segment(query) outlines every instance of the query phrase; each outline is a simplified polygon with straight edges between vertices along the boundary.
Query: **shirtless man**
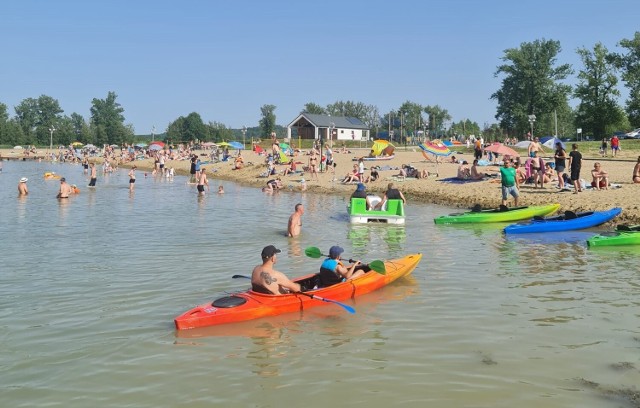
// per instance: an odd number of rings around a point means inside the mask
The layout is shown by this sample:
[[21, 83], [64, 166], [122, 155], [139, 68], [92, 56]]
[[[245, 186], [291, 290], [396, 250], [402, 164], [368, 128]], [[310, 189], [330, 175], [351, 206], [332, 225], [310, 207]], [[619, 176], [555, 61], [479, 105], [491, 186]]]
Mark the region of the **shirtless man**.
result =
[[303, 204], [299, 203], [295, 205], [295, 209], [294, 213], [290, 217], [288, 223], [288, 237], [294, 237], [300, 234], [301, 230], [302, 223], [301, 218], [304, 213], [304, 209]]
[[543, 153], [543, 149], [541, 144], [539, 142], [539, 138], [535, 137], [534, 141], [531, 142], [528, 147], [528, 156], [530, 157], [534, 157], [535, 152]]
[[594, 165], [594, 169], [591, 172], [592, 176], [592, 180], [591, 185], [597, 190], [603, 189], [607, 190], [609, 185], [608, 174], [606, 171], [602, 170], [601, 164], [597, 161]]
[[636, 164], [633, 171], [633, 175], [632, 179], [634, 183], [640, 183], [640, 156], [639, 156]]
[[90, 166], [90, 182], [88, 186], [91, 187], [95, 187], [97, 178], [96, 172], [97, 173], [95, 165], [95, 163], [91, 163]]
[[252, 283], [252, 290], [257, 292], [276, 295], [291, 292], [300, 292], [301, 288], [299, 284], [292, 282], [287, 276], [273, 268], [278, 259], [276, 255], [282, 251], [271, 245], [264, 247], [261, 254], [262, 264], [256, 266], [253, 270], [251, 279]]
[[136, 179], [135, 172], [137, 167], [134, 165], [130, 170], [128, 173], [129, 178], [129, 189], [130, 191], [134, 191], [134, 188]]
[[19, 183], [18, 186], [18, 193], [20, 196], [24, 195], [28, 195], [28, 191], [26, 183], [28, 180], [28, 178], [24, 177], [22, 178], [21, 178]]
[[206, 174], [206, 170], [203, 166], [203, 168], [201, 168], [198, 180], [197, 189], [199, 195], [204, 195], [205, 193], [205, 185], [207, 189], [208, 192], [209, 190], [209, 186]]
[[60, 179], [60, 187], [59, 192], [56, 197], [59, 199], [67, 199], [69, 198], [69, 194], [71, 194], [71, 187], [66, 183], [66, 179], [64, 177]]

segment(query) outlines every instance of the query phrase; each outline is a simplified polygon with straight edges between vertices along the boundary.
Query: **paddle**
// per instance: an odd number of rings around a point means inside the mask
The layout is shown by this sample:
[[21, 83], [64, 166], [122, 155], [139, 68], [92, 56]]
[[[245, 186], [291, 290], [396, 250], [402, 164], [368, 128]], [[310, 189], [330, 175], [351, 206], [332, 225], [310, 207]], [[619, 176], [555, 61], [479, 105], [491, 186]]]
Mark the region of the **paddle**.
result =
[[[368, 264], [369, 268], [380, 274], [385, 275], [386, 273], [386, 268], [383, 261], [378, 260], [374, 260]], [[305, 249], [305, 255], [312, 258], [319, 258], [327, 255], [322, 254], [321, 250], [316, 247], [309, 247]], [[347, 262], [354, 263], [355, 261], [350, 258]]]
[[[330, 303], [333, 303], [340, 306], [350, 313], [353, 314], [356, 312], [354, 308], [350, 306], [334, 300], [325, 298], [315, 295], [309, 293], [301, 292], [293, 292], [296, 294], [307, 296], [313, 299], [315, 299]], [[250, 279], [252, 278], [244, 275], [233, 275], [232, 278], [234, 279], [241, 278]]]

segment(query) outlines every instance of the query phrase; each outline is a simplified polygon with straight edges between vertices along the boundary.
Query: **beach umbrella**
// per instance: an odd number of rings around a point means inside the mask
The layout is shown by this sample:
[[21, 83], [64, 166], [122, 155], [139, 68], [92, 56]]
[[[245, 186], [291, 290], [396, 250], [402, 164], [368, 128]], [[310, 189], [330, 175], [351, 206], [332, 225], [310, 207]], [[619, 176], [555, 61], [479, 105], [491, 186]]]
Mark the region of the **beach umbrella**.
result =
[[200, 145], [203, 147], [208, 148], [216, 146], [216, 144], [212, 142], [205, 142]]
[[152, 144], [149, 146], [149, 150], [155, 151], [164, 149], [162, 148], [164, 147], [158, 144]]
[[218, 143], [218, 147], [219, 146], [225, 147], [230, 146], [230, 143], [226, 142], [225, 142]]
[[83, 143], [77, 141], [70, 144], [75, 147], [76, 146], [83, 146]]
[[150, 143], [150, 146], [157, 145], [161, 147], [162, 149], [165, 145], [165, 143], [161, 141], [154, 141]]
[[286, 143], [280, 143], [279, 146], [282, 150], [289, 150], [290, 148], [290, 146]]
[[483, 149], [486, 151], [491, 152], [503, 155], [508, 155], [514, 157], [518, 157], [521, 155], [520, 154], [511, 148], [503, 144], [499, 143], [496, 142]]
[[147, 144], [143, 143], [139, 143], [135, 145], [136, 147], [141, 148], [147, 147]]
[[235, 141], [233, 141], [229, 143], [229, 145], [231, 148], [240, 150], [244, 149], [244, 145], [242, 143]]
[[554, 137], [552, 136], [545, 136], [541, 138], [540, 139], [540, 143], [544, 144], [545, 143], [549, 141], [550, 140], [554, 139]]
[[532, 142], [530, 141], [521, 141], [514, 145], [516, 146], [513, 147], [527, 149]]
[[543, 146], [553, 149], [555, 149], [556, 143], [561, 143], [562, 148], [566, 150], [566, 147], [564, 142], [558, 138], [557, 137], [552, 139], [551, 139], [543, 143]]
[[437, 156], [448, 156], [452, 153], [449, 149], [443, 142], [438, 139], [436, 139], [432, 141], [427, 141], [418, 145], [421, 148], [423, 156], [428, 160], [431, 159], [426, 154], [432, 154], [437, 157], [435, 161], [436, 167], [436, 173], [438, 173], [438, 163]]

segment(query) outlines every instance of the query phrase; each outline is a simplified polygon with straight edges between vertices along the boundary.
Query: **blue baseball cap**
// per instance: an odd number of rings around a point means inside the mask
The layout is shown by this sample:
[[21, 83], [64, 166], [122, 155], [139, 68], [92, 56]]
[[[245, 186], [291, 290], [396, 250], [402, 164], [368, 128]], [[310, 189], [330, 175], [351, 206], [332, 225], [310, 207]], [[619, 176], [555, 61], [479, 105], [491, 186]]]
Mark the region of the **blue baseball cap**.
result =
[[342, 247], [338, 246], [332, 246], [329, 251], [329, 254], [330, 258], [336, 259], [337, 258], [344, 252], [344, 249]]

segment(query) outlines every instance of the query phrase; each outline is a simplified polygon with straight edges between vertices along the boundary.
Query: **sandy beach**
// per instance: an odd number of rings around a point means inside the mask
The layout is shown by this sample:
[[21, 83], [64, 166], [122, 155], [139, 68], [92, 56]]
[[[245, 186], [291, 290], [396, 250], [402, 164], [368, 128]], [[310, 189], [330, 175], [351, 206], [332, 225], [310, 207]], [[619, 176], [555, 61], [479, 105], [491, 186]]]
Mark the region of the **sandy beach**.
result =
[[[501, 200], [500, 181], [494, 178], [475, 182], [453, 183], [441, 181], [456, 176], [458, 165], [448, 162], [449, 157], [441, 158], [442, 162], [436, 166], [435, 162], [426, 160], [418, 148], [408, 147], [398, 147], [392, 160], [364, 162], [367, 170], [373, 166], [380, 166], [380, 179], [366, 184], [369, 193], [383, 193], [389, 182], [394, 182], [407, 198], [410, 206], [411, 200], [463, 208], [469, 208], [475, 204], [480, 204], [484, 207], [497, 207]], [[534, 205], [556, 203], [561, 205], [560, 211], [569, 210], [576, 211], [603, 210], [618, 206], [623, 208], [623, 213], [614, 222], [640, 224], [640, 209], [637, 201], [640, 191], [640, 184], [632, 184], [631, 177], [637, 156], [634, 152], [620, 152], [617, 158], [601, 158], [597, 151], [582, 151], [583, 157], [581, 176], [589, 184], [591, 180], [590, 172], [595, 162], [601, 162], [604, 170], [608, 172], [610, 181], [616, 188], [600, 191], [588, 189], [578, 194], [568, 191], [561, 191], [556, 188], [557, 181], [546, 184], [544, 189], [536, 188], [532, 185], [522, 185], [520, 191], [520, 205]], [[287, 165], [277, 165], [285, 190], [301, 191], [301, 178], [306, 179], [307, 191], [316, 193], [350, 195], [355, 189], [355, 184], [342, 184], [341, 180], [351, 170], [354, 163], [353, 158], [365, 156], [369, 149], [351, 149], [344, 154], [334, 150], [335, 171], [319, 173], [319, 180], [311, 180], [309, 173], [281, 176]], [[260, 177], [266, 170], [265, 156], [249, 151], [242, 151], [246, 166], [239, 170], [233, 170], [233, 161], [203, 164], [209, 175], [212, 192], [223, 181], [228, 180], [255, 187], [264, 187], [268, 178]], [[430, 176], [422, 179], [408, 178], [404, 180], [396, 177], [402, 164], [410, 164], [419, 170], [426, 169]], [[188, 160], [166, 161], [166, 168], [173, 167], [178, 175], [189, 175], [190, 164]], [[154, 163], [152, 159], [146, 159], [120, 165], [127, 168], [134, 164], [142, 171], [152, 172]], [[308, 164], [309, 155], [300, 154], [294, 158], [300, 170]], [[462, 150], [455, 153], [456, 159], [472, 162], [474, 157]], [[480, 171], [490, 173], [499, 173], [498, 165], [481, 166]], [[22, 153], [3, 148], [1, 157], [16, 157]], [[207, 162], [206, 151], [196, 151], [203, 162]], [[553, 160], [548, 151], [541, 156], [547, 161]], [[92, 158], [98, 164], [102, 158]]]

